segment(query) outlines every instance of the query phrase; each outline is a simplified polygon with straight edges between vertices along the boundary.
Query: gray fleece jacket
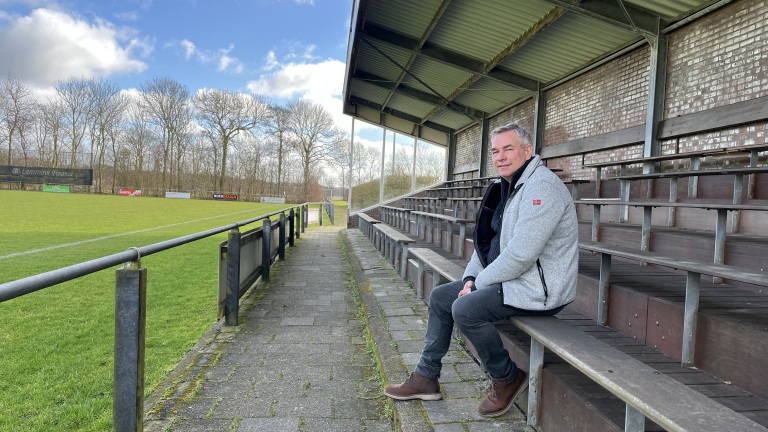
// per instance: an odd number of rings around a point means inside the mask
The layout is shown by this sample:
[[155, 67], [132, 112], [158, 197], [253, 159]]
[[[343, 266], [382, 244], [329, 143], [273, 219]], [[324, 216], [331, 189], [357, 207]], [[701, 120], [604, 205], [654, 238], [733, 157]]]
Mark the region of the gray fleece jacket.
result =
[[[547, 310], [568, 304], [575, 300], [578, 268], [578, 223], [571, 195], [561, 180], [551, 171], [544, 166], [537, 154], [532, 159], [514, 186], [505, 205], [500, 238], [501, 254], [490, 264], [485, 266], [479, 254], [477, 245], [463, 277], [474, 276], [477, 289], [484, 289], [501, 284], [504, 304], [527, 310]], [[481, 203], [496, 202], [500, 199], [489, 199], [489, 194], [500, 193], [501, 181], [497, 181], [489, 186]], [[485, 228], [480, 224], [483, 211], [493, 213], [494, 208], [480, 207], [476, 230]]]

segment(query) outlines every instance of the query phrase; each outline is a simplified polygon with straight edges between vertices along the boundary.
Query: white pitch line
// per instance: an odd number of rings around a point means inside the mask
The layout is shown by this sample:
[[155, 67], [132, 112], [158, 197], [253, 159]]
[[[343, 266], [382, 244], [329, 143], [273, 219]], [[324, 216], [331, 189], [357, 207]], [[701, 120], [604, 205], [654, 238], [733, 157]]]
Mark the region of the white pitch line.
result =
[[123, 236], [135, 234], [182, 225], [192, 223], [213, 219], [224, 217], [247, 212], [251, 212], [254, 210], [243, 210], [245, 211], [236, 212], [217, 216], [213, 216], [194, 220], [187, 221], [166, 225], [129, 232], [110, 235], [63, 244], [25, 251], [13, 253], [5, 255], [0, 255], [0, 260], [31, 254], [53, 250], [66, 247], [74, 246]]

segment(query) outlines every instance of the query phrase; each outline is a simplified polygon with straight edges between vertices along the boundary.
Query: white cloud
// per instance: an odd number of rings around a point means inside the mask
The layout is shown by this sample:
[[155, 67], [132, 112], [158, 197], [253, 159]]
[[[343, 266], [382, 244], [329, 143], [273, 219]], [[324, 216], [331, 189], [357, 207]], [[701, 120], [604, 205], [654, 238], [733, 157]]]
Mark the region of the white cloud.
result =
[[88, 77], [141, 72], [147, 68], [146, 64], [134, 56], [137, 49], [142, 55], [150, 53], [154, 45], [149, 40], [138, 38], [135, 31], [125, 28], [117, 28], [109, 22], [98, 19], [91, 23], [59, 11], [41, 8], [33, 11], [30, 15], [16, 18], [6, 27], [0, 30], [0, 57], [10, 73], [36, 85], [44, 85], [72, 77]]
[[345, 67], [343, 62], [334, 59], [330, 59], [317, 63], [300, 63], [274, 64], [269, 69], [278, 69], [274, 73], [261, 76], [259, 80], [249, 82], [247, 87], [251, 92], [275, 98], [290, 99], [297, 96], [308, 96], [312, 99], [322, 97], [341, 94]]
[[127, 11], [125, 12], [115, 13], [114, 16], [119, 19], [125, 21], [136, 21], [138, 20], [140, 16], [138, 11]]
[[345, 65], [342, 61], [330, 59], [316, 63], [296, 63], [278, 64], [272, 55], [268, 62], [275, 71], [269, 74], [262, 75], [258, 80], [249, 82], [246, 87], [251, 93], [269, 98], [287, 100], [293, 100], [297, 98], [303, 98], [324, 106], [334, 118], [337, 125], [345, 130], [349, 131], [351, 124], [351, 118], [343, 114], [341, 97], [344, 77]]
[[[213, 50], [199, 50], [194, 43], [188, 39], [184, 39], [177, 44], [183, 48], [183, 55], [186, 60], [194, 59], [203, 64], [215, 64], [218, 72], [228, 72], [236, 74], [242, 73], [244, 69], [242, 62], [237, 58], [229, 55], [234, 48], [233, 44], [226, 48], [221, 48]], [[173, 46], [174, 44], [169, 45]]]
[[195, 52], [196, 48], [193, 42], [190, 41], [186, 39], [185, 39], [180, 42], [180, 44], [184, 51], [184, 58], [188, 61]]
[[270, 50], [267, 55], [263, 69], [266, 71], [270, 71], [280, 66], [280, 63], [277, 61], [276, 56], [274, 51]]

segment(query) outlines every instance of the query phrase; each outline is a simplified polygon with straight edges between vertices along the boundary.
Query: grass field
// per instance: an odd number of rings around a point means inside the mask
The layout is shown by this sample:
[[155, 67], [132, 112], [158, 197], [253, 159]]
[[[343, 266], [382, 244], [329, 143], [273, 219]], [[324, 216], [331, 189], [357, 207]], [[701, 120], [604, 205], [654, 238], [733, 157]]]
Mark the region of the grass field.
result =
[[[112, 431], [112, 407], [115, 271], [106, 270], [0, 304], [0, 431]], [[0, 190], [0, 283], [13, 280], [122, 251], [233, 223], [278, 210], [285, 205], [211, 201], [203, 201], [11, 191]], [[217, 319], [217, 245], [227, 239], [225, 233], [143, 258], [142, 263], [148, 270], [148, 285], [145, 382], [147, 395], [151, 393], [184, 354]], [[344, 212], [337, 208], [336, 225], [344, 223]]]

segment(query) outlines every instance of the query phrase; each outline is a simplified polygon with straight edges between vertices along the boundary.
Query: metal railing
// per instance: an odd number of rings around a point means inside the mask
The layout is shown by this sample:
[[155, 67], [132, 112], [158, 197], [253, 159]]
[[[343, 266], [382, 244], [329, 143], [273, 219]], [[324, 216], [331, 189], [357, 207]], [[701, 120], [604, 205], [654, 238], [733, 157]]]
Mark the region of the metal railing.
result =
[[[228, 231], [226, 254], [226, 292], [223, 304], [225, 325], [237, 325], [239, 309], [239, 299], [257, 279], [268, 280], [270, 266], [276, 256], [284, 260], [286, 241], [290, 247], [308, 225], [308, 203], [216, 228], [141, 247], [132, 247], [125, 251], [5, 283], [0, 284], [0, 303], [122, 264], [116, 271], [113, 425], [115, 431], [143, 431], [144, 365], [147, 280], [147, 269], [141, 266], [141, 258]], [[262, 247], [261, 264], [244, 275], [247, 284], [243, 284], [240, 273], [242, 264], [240, 249], [244, 234], [260, 237]], [[239, 228], [262, 220], [262, 227], [243, 233]], [[272, 242], [273, 229], [277, 229], [278, 245], [274, 248]], [[271, 218], [278, 215], [280, 219], [273, 222]]]

